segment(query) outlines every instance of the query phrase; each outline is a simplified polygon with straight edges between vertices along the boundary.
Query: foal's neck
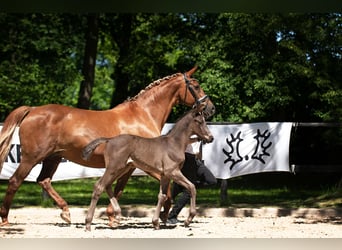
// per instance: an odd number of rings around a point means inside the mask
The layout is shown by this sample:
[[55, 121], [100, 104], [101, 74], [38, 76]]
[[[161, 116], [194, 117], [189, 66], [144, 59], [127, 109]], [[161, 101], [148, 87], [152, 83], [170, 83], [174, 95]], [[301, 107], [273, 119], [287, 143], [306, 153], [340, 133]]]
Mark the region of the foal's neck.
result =
[[[175, 126], [170, 132], [169, 136], [173, 138], [173, 139], [177, 144], [178, 146], [182, 148], [182, 151], [185, 151], [187, 145], [191, 143], [190, 136], [192, 135], [191, 130], [189, 127], [190, 126], [177, 126], [178, 124], [175, 125]], [[186, 125], [188, 125], [187, 123]]]

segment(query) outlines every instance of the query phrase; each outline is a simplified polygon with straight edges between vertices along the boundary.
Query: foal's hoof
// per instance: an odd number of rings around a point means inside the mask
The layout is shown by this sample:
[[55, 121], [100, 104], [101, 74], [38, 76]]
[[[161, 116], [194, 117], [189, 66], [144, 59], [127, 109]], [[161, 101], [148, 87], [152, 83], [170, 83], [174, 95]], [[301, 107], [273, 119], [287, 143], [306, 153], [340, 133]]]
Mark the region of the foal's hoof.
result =
[[184, 226], [187, 227], [189, 227], [190, 223], [190, 221], [186, 220], [184, 222]]
[[154, 220], [152, 223], [154, 227], [155, 230], [159, 230], [160, 228], [160, 226], [159, 221], [155, 222]]
[[63, 211], [60, 215], [63, 220], [69, 224], [71, 223], [71, 221], [70, 212]]

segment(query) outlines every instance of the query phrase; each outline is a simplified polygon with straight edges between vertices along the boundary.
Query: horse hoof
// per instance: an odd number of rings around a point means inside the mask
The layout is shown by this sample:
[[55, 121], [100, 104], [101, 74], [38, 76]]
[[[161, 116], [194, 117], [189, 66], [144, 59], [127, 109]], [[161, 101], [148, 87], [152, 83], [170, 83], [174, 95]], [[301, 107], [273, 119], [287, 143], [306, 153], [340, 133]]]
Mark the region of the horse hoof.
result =
[[5, 221], [1, 223], [0, 222], [0, 227], [6, 226], [10, 226], [10, 224], [7, 220]]
[[155, 230], [159, 230], [160, 228], [160, 226], [159, 221], [153, 221], [152, 223], [153, 225]]
[[71, 221], [70, 212], [63, 211], [60, 215], [63, 220], [69, 224], [71, 223]]
[[114, 218], [116, 217], [109, 216], [108, 219], [109, 217], [109, 221], [108, 226], [113, 228], [118, 227], [120, 223], [120, 219]]
[[108, 224], [109, 227], [114, 228], [118, 227], [120, 223], [117, 221], [110, 221]]

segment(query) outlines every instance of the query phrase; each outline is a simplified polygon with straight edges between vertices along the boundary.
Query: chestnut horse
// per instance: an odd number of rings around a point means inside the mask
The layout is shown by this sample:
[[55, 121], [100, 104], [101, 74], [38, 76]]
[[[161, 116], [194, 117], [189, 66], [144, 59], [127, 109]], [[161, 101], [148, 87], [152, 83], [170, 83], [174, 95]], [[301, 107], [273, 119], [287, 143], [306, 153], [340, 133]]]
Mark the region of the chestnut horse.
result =
[[[119, 204], [111, 188], [114, 181], [130, 169], [127, 166], [127, 161], [131, 160], [133, 165], [147, 172], [153, 172], [157, 173], [161, 176], [157, 207], [152, 220], [153, 225], [155, 229], [160, 229], [159, 219], [161, 207], [167, 198], [167, 189], [171, 179], [188, 190], [191, 195], [189, 215], [185, 222], [185, 226], [189, 225], [196, 213], [196, 190], [194, 185], [183, 175], [181, 171], [185, 158], [184, 153], [188, 144], [196, 140], [200, 140], [206, 143], [212, 142], [214, 138], [206, 124], [202, 111], [205, 104], [198, 105], [183, 116], [174, 126], [167, 135], [151, 138], [146, 138], [134, 135], [122, 134], [112, 138], [98, 138], [85, 147], [82, 154], [85, 160], [89, 159], [92, 153], [100, 144], [104, 143], [105, 147], [104, 154], [106, 169], [103, 175], [95, 184], [89, 209], [85, 220], [86, 226], [86, 230], [90, 231], [96, 205], [101, 194], [106, 190], [116, 214], [115, 218], [119, 223], [121, 212]], [[194, 134], [198, 138], [192, 138]]]
[[[214, 114], [215, 108], [212, 102], [206, 96], [196, 79], [191, 77], [198, 67], [195, 67], [184, 74], [180, 73], [165, 77], [152, 83], [134, 97], [109, 110], [101, 111], [93, 111], [52, 104], [36, 107], [22, 106], [11, 112], [4, 122], [0, 137], [0, 171], [9, 152], [11, 140], [16, 126], [19, 126], [19, 134], [21, 146], [21, 161], [16, 171], [10, 179], [0, 212], [2, 220], [1, 226], [9, 223], [8, 218], [9, 210], [16, 192], [26, 177], [35, 165], [42, 162], [42, 169], [37, 179], [38, 184], [43, 188], [62, 210], [61, 216], [67, 223], [71, 222], [68, 204], [54, 189], [51, 184], [51, 180], [59, 164], [63, 158], [82, 165], [95, 168], [104, 168], [103, 146], [98, 148], [90, 161], [86, 161], [81, 158], [81, 150], [91, 141], [100, 137], [111, 137], [125, 133], [137, 135], [144, 137], [155, 137], [160, 135], [163, 126], [173, 107], [180, 103], [190, 106], [202, 100], [207, 104], [204, 112], [208, 117]], [[118, 199], [123, 189], [134, 169], [132, 169], [116, 182], [115, 194]], [[114, 219], [112, 206], [108, 204], [107, 213], [111, 223]], [[160, 174], [153, 172], [147, 173], [160, 180]], [[167, 202], [164, 209], [167, 214], [172, 202]]]

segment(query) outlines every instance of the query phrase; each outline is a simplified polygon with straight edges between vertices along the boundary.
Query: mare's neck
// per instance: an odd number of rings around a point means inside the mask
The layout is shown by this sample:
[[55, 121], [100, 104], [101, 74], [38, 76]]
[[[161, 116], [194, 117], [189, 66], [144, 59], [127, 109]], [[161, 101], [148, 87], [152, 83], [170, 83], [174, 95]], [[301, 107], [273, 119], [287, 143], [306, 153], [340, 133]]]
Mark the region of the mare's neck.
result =
[[156, 125], [160, 131], [164, 125], [174, 106], [178, 104], [179, 100], [178, 99], [178, 92], [181, 86], [182, 82], [181, 77], [178, 76], [171, 79], [166, 82], [163, 82], [159, 85], [152, 88], [144, 93], [136, 99], [137, 104], [147, 113], [151, 116]]

